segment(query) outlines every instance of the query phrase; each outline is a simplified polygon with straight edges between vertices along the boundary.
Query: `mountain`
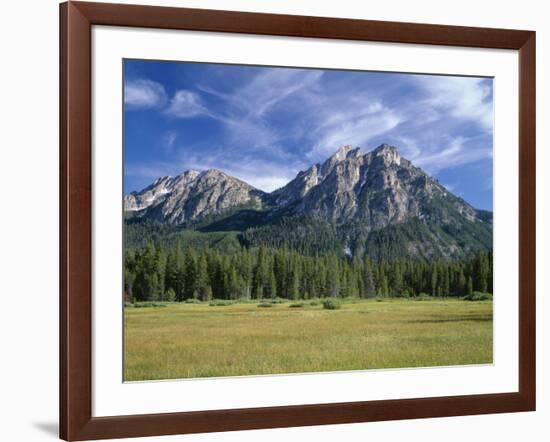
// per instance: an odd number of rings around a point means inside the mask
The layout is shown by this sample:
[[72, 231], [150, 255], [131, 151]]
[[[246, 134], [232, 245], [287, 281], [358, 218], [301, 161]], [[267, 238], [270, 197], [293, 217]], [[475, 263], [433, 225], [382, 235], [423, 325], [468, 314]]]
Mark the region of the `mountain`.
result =
[[316, 164], [304, 172], [300, 172], [295, 179], [282, 188], [272, 193], [277, 205], [288, 205], [292, 213], [302, 215], [316, 215], [340, 224], [348, 222], [364, 222], [372, 229], [378, 229], [388, 225], [400, 223], [413, 218], [447, 221], [451, 214], [443, 213], [435, 214], [432, 209], [435, 201], [440, 199], [448, 203], [450, 212], [456, 211], [467, 220], [472, 221], [479, 219], [477, 211], [463, 200], [453, 195], [440, 184], [400, 155], [395, 147], [384, 144], [364, 155], [359, 148], [354, 149], [350, 146], [342, 147], [331, 157], [322, 164]]
[[140, 192], [125, 196], [125, 211], [138, 220], [187, 228], [199, 223], [203, 232], [240, 231], [237, 239], [242, 245], [253, 247], [262, 244], [277, 247], [284, 245], [308, 254], [332, 251], [349, 254], [367, 254], [377, 259], [389, 259], [400, 256], [456, 258], [467, 255], [474, 251], [492, 249], [492, 212], [477, 210], [462, 199], [452, 194], [436, 180], [401, 156], [395, 147], [384, 144], [365, 154], [361, 149], [345, 146], [339, 149], [327, 160], [298, 173], [296, 177], [283, 187], [267, 194], [218, 170], [188, 171], [176, 177], [162, 177]]
[[237, 207], [248, 205], [252, 207], [261, 207], [265, 193], [236, 178], [230, 176], [218, 170], [211, 169], [201, 172], [190, 170], [174, 178], [167, 176], [159, 178], [152, 184], [141, 191], [132, 193], [124, 197], [124, 211], [137, 213], [139, 217], [171, 224], [182, 224], [201, 219], [205, 217], [220, 214]]

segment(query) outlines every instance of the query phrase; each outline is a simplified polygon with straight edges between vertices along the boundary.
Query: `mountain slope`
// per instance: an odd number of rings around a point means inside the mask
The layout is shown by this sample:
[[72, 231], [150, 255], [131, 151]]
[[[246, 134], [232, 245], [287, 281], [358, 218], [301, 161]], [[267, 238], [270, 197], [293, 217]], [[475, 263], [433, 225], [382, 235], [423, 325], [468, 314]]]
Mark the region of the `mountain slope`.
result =
[[247, 205], [251, 207], [261, 207], [265, 194], [244, 182], [215, 169], [211, 169], [201, 172], [190, 170], [176, 177], [162, 177], [140, 192], [135, 192], [125, 197], [124, 202], [125, 211], [134, 213], [141, 218], [177, 225], [199, 220], [208, 216], [218, 215], [237, 207], [243, 207]]
[[306, 171], [299, 173], [297, 177], [285, 186], [272, 194], [278, 205], [290, 206], [290, 213], [302, 215], [314, 215], [328, 219], [338, 224], [352, 222], [366, 223], [371, 229], [377, 229], [392, 224], [400, 223], [413, 218], [430, 219], [434, 221], [445, 221], [436, 217], [449, 218], [448, 214], [431, 210], [434, 200], [440, 199], [446, 201], [450, 212], [458, 211], [465, 219], [472, 221], [480, 218], [474, 208], [461, 199], [453, 195], [435, 180], [407, 160], [402, 158], [396, 148], [388, 145], [382, 145], [376, 149], [363, 155], [360, 150], [347, 146], [340, 149], [322, 165], [316, 164]]

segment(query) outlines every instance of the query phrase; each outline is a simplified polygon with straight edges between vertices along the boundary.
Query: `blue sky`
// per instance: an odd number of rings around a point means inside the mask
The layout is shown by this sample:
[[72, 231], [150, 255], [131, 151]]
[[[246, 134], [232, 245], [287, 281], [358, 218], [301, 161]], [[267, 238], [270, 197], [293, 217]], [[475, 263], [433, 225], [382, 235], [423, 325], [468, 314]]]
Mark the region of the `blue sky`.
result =
[[140, 190], [160, 176], [177, 175], [188, 169], [203, 170], [216, 167], [265, 191], [271, 191], [287, 183], [301, 170], [323, 161], [341, 146], [350, 144], [368, 151], [383, 143], [395, 145], [402, 155], [435, 177], [450, 190], [478, 208], [492, 210], [493, 86], [490, 78], [440, 76], [329, 70], [280, 68], [175, 62], [126, 60], [124, 66], [125, 157], [124, 162], [125, 193]]

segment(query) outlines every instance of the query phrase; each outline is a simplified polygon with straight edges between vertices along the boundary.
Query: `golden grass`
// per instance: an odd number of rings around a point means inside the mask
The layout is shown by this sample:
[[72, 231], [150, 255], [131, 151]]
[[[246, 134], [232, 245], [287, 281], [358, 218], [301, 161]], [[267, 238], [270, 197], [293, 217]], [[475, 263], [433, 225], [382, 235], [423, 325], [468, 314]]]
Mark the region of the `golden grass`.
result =
[[323, 310], [321, 305], [310, 306], [306, 300], [304, 308], [289, 308], [290, 303], [277, 304], [270, 308], [258, 308], [256, 304], [247, 303], [216, 307], [205, 304], [171, 304], [163, 308], [125, 308], [125, 381], [205, 377], [394, 368], [492, 363], [492, 302], [470, 302], [458, 300], [413, 301], [407, 300], [389, 300], [381, 302], [371, 300], [344, 304], [340, 310]]

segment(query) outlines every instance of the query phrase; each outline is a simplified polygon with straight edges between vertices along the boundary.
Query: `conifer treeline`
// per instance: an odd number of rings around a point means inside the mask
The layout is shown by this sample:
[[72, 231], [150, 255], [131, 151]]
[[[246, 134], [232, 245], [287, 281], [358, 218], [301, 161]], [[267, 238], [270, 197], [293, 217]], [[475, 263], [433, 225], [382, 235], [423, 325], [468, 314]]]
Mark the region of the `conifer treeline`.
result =
[[437, 260], [430, 262], [418, 260], [403, 260], [374, 262], [368, 258], [340, 258], [333, 253], [315, 257], [301, 255], [285, 248], [271, 249], [264, 246], [253, 249], [244, 249], [232, 255], [224, 255], [213, 249], [207, 248], [200, 249], [175, 247], [168, 249], [149, 243], [142, 248], [128, 251], [125, 256], [125, 297], [131, 301], [182, 301], [192, 298], [203, 300], [251, 298], [256, 299], [271, 298], [306, 299], [316, 297], [406, 297], [424, 294], [432, 296], [464, 296], [476, 291], [492, 293], [492, 253], [479, 252], [467, 260], [455, 261]]

